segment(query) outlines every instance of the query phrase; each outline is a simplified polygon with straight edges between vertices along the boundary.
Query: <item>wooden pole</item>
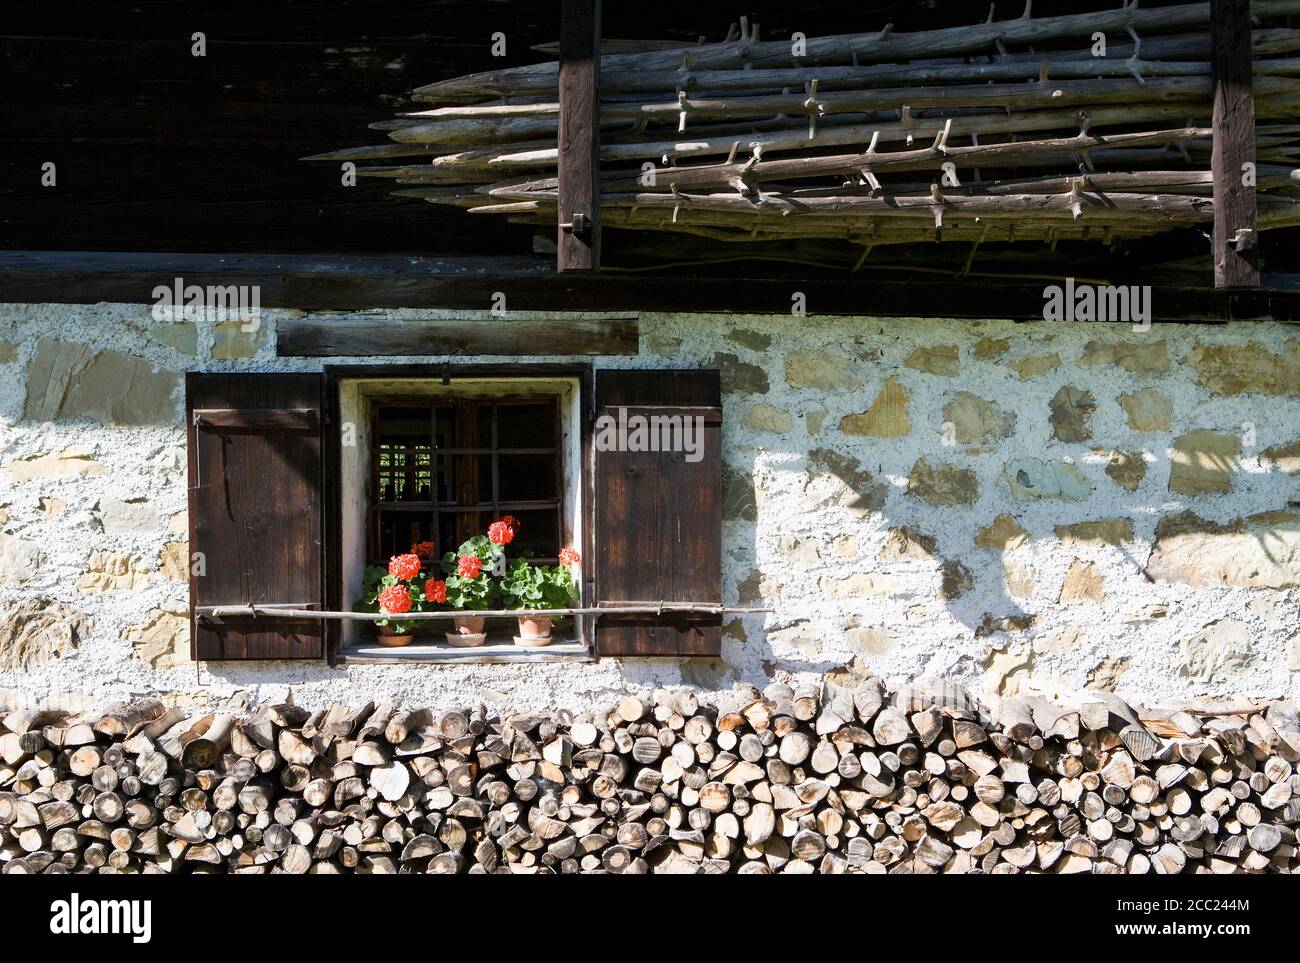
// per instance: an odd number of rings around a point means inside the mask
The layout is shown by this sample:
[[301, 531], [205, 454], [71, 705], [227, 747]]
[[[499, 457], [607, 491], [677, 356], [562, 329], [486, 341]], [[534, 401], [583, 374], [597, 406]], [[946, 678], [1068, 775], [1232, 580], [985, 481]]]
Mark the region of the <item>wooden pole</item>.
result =
[[1255, 180], [1255, 118], [1252, 83], [1250, 0], [1211, 0], [1211, 45], [1214, 80], [1212, 167], [1215, 216], [1213, 236], [1214, 279], [1216, 288], [1260, 287]]
[[600, 258], [598, 93], [599, 87], [600, 0], [562, 0], [559, 78], [557, 270], [598, 270]]

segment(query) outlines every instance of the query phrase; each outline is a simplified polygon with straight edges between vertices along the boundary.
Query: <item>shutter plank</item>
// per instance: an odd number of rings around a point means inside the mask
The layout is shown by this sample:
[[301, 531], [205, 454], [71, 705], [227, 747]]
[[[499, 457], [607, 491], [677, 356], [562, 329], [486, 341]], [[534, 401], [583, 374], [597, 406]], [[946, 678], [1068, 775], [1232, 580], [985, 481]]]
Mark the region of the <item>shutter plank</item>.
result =
[[321, 380], [316, 374], [190, 374], [187, 378], [191, 551], [203, 554], [206, 572], [191, 577], [192, 655], [199, 660], [321, 658], [324, 653], [324, 623], [265, 617], [194, 621], [195, 607], [252, 603], [323, 607]]
[[[629, 415], [676, 415], [704, 418], [703, 459], [689, 463], [682, 452], [596, 451], [595, 590], [600, 605], [613, 607], [620, 603], [689, 602], [721, 604], [721, 396], [718, 371], [609, 371], [596, 374], [597, 414], [617, 417], [620, 408]], [[720, 616], [694, 613], [667, 613], [660, 615], [600, 615], [596, 625], [596, 648], [598, 655], [670, 656], [717, 656], [721, 650]]]

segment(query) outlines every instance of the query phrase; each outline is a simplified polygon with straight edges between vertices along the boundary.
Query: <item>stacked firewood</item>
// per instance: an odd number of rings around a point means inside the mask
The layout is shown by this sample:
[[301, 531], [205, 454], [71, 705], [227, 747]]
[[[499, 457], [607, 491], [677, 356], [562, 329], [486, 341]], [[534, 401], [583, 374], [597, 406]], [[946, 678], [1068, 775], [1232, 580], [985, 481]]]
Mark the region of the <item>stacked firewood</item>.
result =
[[[1133, 1], [1101, 11], [1035, 19], [1028, 4], [1020, 17], [909, 33], [882, 30], [816, 38], [760, 39], [759, 27], [744, 21], [723, 42], [686, 47], [631, 42], [607, 43], [600, 72], [601, 218], [606, 227], [682, 232], [723, 240], [834, 238], [863, 246], [930, 241], [989, 242], [1091, 240], [1112, 243], [1212, 221], [1210, 3], [1148, 7]], [[358, 168], [359, 175], [392, 179], [401, 195], [554, 227], [557, 189], [558, 66], [555, 61], [439, 81], [414, 90], [415, 99], [430, 105], [375, 124], [393, 143], [328, 152], [308, 159], [383, 163]], [[1300, 31], [1279, 25], [1300, 9], [1298, 0], [1257, 0], [1252, 4], [1258, 205], [1260, 229], [1300, 224], [1297, 160], [1300, 102]]]
[[844, 669], [816, 685], [739, 687], [722, 707], [704, 706], [690, 690], [659, 690], [577, 718], [536, 715], [491, 716], [485, 709], [439, 713], [372, 704], [310, 712], [294, 705], [266, 705], [245, 719], [219, 714], [187, 718], [149, 698], [90, 715], [18, 710], [0, 715], [0, 863], [5, 873], [132, 872], [335, 873], [603, 873], [1251, 873], [1296, 871], [1300, 797], [1300, 723], [1294, 709], [1276, 705], [1237, 715], [1147, 714], [1144, 718], [1113, 694], [1089, 693], [1073, 707], [1034, 698], [1005, 700], [992, 718], [960, 687], [915, 685], [891, 694], [874, 678]]

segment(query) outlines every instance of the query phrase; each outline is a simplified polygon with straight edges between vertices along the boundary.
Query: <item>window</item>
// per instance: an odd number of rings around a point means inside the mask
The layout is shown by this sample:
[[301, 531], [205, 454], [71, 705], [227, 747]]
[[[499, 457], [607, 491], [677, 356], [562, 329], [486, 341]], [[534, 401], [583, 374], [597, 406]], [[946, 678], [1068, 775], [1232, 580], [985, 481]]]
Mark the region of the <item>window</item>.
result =
[[[562, 661], [595, 657], [718, 657], [721, 641], [721, 390], [718, 370], [589, 368], [578, 365], [445, 365], [336, 365], [315, 373], [190, 372], [186, 378], [190, 543], [207, 561], [208, 576], [189, 580], [193, 655], [198, 660], [465, 661]], [[359, 598], [366, 565], [417, 539], [452, 548], [463, 534], [476, 532], [498, 512], [531, 518], [529, 534], [517, 536], [510, 549], [539, 561], [553, 559], [559, 545], [581, 550], [581, 606], [601, 610], [575, 618], [567, 641], [537, 650], [505, 640], [511, 618], [495, 629], [502, 644], [453, 651], [431, 632], [421, 654], [398, 648], [378, 656], [372, 624], [341, 616]], [[663, 415], [699, 418], [705, 438], [699, 458], [632, 442], [612, 448], [595, 443], [595, 425], [616, 415], [630, 419]], [[706, 606], [698, 611], [664, 609], [664, 602]]]
[[[341, 604], [350, 608], [358, 597], [367, 565], [386, 565], [391, 556], [414, 551], [435, 567], [441, 558], [504, 514], [514, 515], [521, 523], [506, 558], [525, 558], [540, 564], [554, 564], [563, 546], [581, 546], [582, 431], [578, 377], [457, 377], [445, 385], [441, 378], [342, 378], [338, 381], [340, 422], [355, 427], [355, 443], [340, 450], [340, 506]], [[349, 622], [342, 627], [344, 649], [369, 642], [369, 624]], [[430, 621], [419, 631], [435, 645], [449, 625]], [[489, 627], [489, 636], [510, 639], [508, 619]]]
[[436, 560], [474, 535], [483, 533], [492, 521], [508, 513], [520, 520], [518, 539], [511, 546], [511, 555], [545, 563], [557, 562], [561, 546], [563, 465], [558, 400], [554, 398], [487, 398], [430, 399], [370, 398], [371, 468], [368, 497], [368, 563], [383, 564], [393, 555], [411, 551]]

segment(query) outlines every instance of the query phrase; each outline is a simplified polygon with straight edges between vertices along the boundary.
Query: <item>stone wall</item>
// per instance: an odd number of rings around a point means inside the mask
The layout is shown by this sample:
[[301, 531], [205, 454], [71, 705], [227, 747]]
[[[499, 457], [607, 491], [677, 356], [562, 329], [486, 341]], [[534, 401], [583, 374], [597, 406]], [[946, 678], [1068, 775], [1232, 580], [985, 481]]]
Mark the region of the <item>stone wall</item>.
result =
[[[383, 695], [423, 706], [510, 699], [520, 707], [572, 706], [630, 688], [686, 682], [708, 691], [813, 676], [856, 658], [893, 684], [924, 677], [960, 680], [988, 696], [1097, 687], [1138, 702], [1297, 697], [1300, 680], [1300, 330], [1285, 325], [1157, 326], [1149, 331], [1085, 324], [644, 315], [640, 357], [601, 359], [602, 366], [720, 366], [724, 385], [724, 598], [728, 603], [772, 603], [777, 613], [728, 619], [722, 661], [603, 661], [592, 664], [339, 667], [285, 663], [190, 663], [185, 616], [186, 516], [182, 373], [186, 370], [313, 370], [318, 362], [275, 358], [276, 322], [296, 312], [264, 311], [260, 329], [153, 321], [148, 305], [4, 305], [0, 307], [0, 683], [18, 701], [158, 693], [187, 706], [241, 706], [272, 698], [314, 705]], [[438, 312], [387, 312], [415, 319]]]

